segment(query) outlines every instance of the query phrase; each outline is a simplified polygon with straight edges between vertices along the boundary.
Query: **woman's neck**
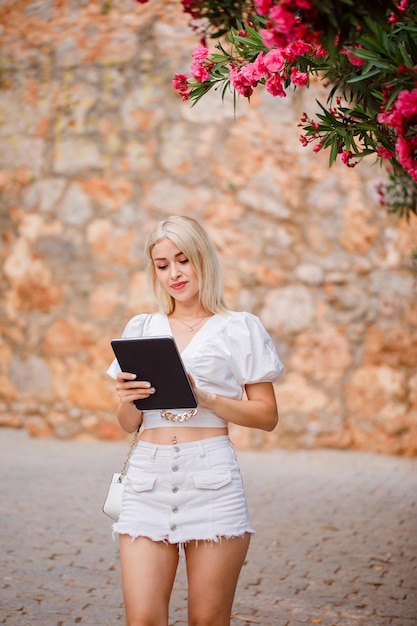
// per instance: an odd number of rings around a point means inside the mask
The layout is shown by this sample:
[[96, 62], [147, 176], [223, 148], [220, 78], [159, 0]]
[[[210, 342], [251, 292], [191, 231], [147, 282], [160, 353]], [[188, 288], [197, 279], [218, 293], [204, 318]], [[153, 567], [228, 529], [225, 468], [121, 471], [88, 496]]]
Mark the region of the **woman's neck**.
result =
[[201, 305], [200, 303], [196, 304], [185, 305], [182, 303], [177, 303], [173, 311], [169, 317], [175, 317], [180, 318], [186, 320], [194, 320], [200, 318], [206, 317], [210, 315]]

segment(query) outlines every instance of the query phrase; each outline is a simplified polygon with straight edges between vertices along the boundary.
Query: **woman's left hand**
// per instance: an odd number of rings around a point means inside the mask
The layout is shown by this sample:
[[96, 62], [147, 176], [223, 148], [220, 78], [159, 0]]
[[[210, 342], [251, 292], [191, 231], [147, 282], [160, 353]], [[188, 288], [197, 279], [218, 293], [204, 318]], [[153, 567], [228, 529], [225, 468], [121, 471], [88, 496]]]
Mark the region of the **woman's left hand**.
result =
[[249, 384], [245, 385], [246, 398], [236, 399], [223, 396], [197, 388], [194, 380], [190, 374], [188, 374], [199, 406], [207, 408], [211, 410], [224, 420], [241, 426], [257, 428], [271, 432], [278, 423], [278, 412], [275, 394], [273, 386], [271, 382], [265, 382]]
[[203, 407], [209, 408], [216, 399], [216, 394], [200, 389], [196, 387], [195, 382], [192, 376], [188, 373], [189, 378], [191, 383], [199, 405]]

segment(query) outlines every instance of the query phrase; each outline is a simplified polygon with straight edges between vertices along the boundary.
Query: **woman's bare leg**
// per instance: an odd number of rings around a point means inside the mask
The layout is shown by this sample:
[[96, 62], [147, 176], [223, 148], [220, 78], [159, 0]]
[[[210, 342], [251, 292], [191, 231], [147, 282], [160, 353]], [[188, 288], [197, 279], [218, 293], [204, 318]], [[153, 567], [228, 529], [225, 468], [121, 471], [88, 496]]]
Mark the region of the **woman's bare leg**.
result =
[[178, 563], [178, 545], [155, 542], [147, 538], [139, 537], [133, 541], [129, 535], [120, 535], [120, 553], [122, 577], [122, 583], [126, 615], [126, 626], [168, 626], [168, 619], [169, 603]]
[[241, 537], [229, 539], [222, 538], [220, 542], [199, 542], [191, 541], [185, 548], [188, 582], [188, 590], [189, 606], [188, 610], [189, 626], [229, 626], [233, 601], [240, 572], [246, 556], [250, 540], [250, 534], [248, 533]]

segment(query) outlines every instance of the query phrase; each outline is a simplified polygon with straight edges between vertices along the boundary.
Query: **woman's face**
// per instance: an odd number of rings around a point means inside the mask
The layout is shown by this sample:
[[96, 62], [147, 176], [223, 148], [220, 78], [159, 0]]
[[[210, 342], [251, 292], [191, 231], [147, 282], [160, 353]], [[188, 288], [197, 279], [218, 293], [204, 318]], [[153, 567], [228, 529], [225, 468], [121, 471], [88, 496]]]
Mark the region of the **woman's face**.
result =
[[152, 250], [152, 258], [157, 279], [165, 289], [171, 297], [180, 302], [186, 302], [190, 300], [198, 298], [199, 291], [198, 278], [196, 272], [186, 256], [170, 239], [164, 238], [155, 244]]

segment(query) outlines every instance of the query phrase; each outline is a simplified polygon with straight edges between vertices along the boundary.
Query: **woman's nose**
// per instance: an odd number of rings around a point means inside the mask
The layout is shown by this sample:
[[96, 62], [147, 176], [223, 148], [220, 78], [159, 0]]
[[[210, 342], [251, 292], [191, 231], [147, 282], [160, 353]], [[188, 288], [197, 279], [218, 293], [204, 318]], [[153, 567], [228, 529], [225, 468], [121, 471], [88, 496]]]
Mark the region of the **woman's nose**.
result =
[[171, 278], [177, 278], [180, 274], [181, 273], [179, 268], [176, 264], [172, 264], [171, 267]]

